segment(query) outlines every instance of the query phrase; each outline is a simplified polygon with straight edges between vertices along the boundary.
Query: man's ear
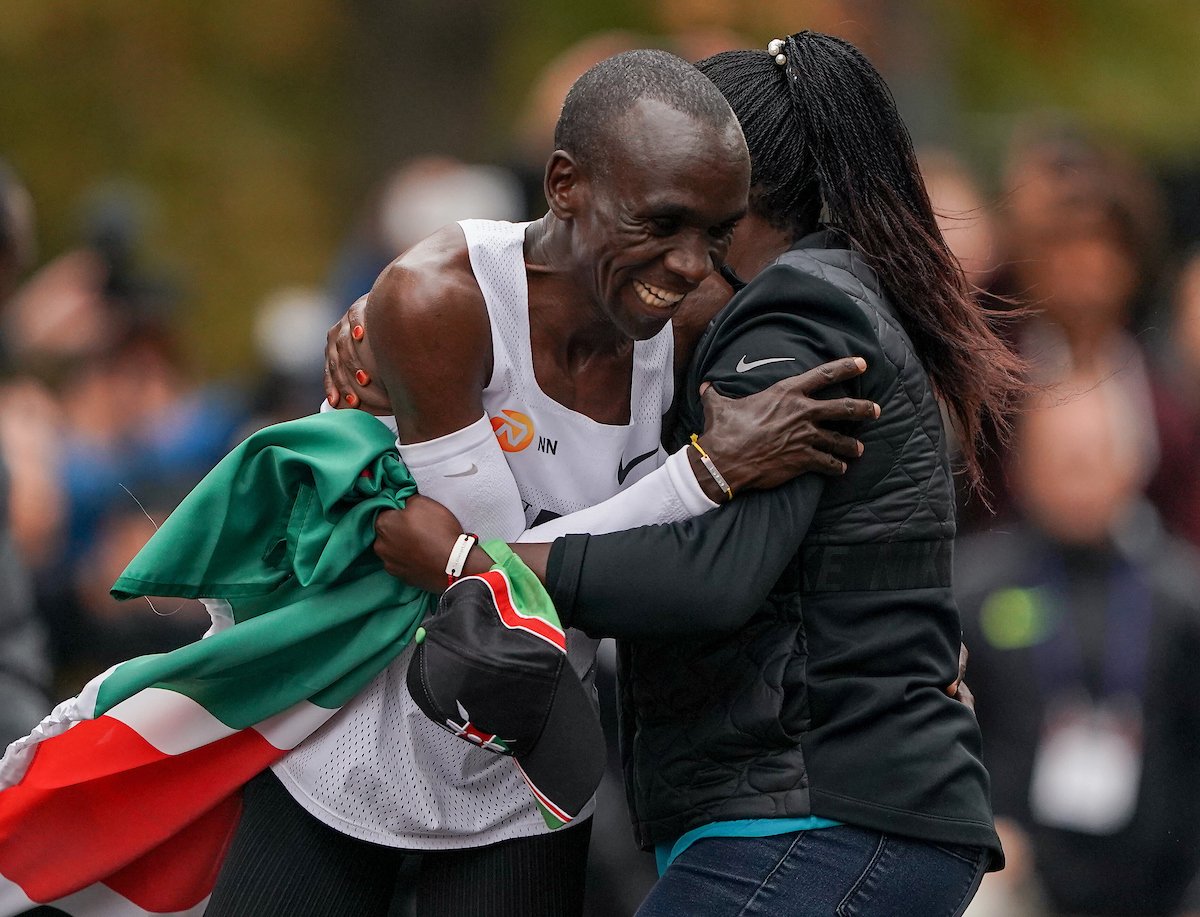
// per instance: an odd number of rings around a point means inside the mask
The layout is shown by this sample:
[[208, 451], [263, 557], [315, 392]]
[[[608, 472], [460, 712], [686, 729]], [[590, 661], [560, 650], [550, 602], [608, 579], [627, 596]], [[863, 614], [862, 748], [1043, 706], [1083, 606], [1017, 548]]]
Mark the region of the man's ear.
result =
[[559, 219], [569, 221], [586, 206], [589, 190], [586, 178], [578, 164], [569, 153], [562, 150], [556, 150], [547, 162], [544, 180], [544, 192], [550, 211]]

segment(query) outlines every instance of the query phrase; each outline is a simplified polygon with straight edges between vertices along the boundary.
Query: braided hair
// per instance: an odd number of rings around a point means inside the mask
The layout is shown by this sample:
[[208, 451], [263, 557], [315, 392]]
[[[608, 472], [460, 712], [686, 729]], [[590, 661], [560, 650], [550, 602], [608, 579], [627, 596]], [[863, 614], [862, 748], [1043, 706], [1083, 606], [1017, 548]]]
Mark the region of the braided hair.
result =
[[740, 121], [752, 159], [750, 210], [774, 227], [790, 231], [795, 239], [818, 228], [822, 219], [843, 233], [876, 272], [958, 433], [971, 487], [979, 487], [981, 474], [977, 448], [989, 423], [1005, 441], [1010, 431], [1012, 411], [1024, 391], [1023, 362], [1001, 339], [994, 324], [1002, 318], [979, 307], [961, 268], [940, 234], [921, 176], [910, 137], [885, 81], [858, 49], [842, 39], [808, 30], [789, 36], [778, 51], [787, 59], [781, 66], [773, 52], [747, 50], [722, 52], [695, 65], [722, 91]]

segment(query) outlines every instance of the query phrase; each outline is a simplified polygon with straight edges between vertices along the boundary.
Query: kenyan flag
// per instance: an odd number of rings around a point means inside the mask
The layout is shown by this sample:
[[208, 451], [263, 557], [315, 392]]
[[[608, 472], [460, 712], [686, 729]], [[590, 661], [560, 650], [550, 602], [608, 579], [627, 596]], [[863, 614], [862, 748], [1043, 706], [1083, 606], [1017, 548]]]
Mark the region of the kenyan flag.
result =
[[386, 427], [360, 411], [327, 413], [260, 431], [233, 451], [182, 503], [114, 585], [113, 594], [123, 598], [142, 595], [204, 597], [215, 620], [229, 622], [201, 640], [173, 652], [130, 660], [93, 679], [77, 697], [60, 704], [31, 735], [11, 745], [0, 763], [0, 916], [49, 902], [70, 914], [138, 915], [202, 913], [240, 813], [240, 786], [309, 736], [400, 653], [435, 600], [387, 575], [371, 549], [374, 517], [381, 508], [401, 506], [414, 489]]

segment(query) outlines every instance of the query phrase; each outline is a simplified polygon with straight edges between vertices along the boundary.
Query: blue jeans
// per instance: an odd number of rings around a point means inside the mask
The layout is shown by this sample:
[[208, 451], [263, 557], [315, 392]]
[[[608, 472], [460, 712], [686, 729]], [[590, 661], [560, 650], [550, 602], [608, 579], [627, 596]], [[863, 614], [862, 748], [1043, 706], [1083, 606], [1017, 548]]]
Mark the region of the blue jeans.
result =
[[844, 825], [762, 838], [704, 838], [682, 853], [665, 872], [637, 912], [637, 917], [852, 917], [958, 917], [976, 892], [988, 859], [983, 848], [936, 844]]

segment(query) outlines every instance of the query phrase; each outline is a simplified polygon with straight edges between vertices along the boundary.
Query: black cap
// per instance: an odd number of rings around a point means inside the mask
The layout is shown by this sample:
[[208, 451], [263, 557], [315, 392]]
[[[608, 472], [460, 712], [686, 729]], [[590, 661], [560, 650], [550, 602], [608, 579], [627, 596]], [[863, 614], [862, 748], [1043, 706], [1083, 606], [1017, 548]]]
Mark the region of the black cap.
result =
[[514, 758], [548, 825], [555, 829], [571, 822], [591, 799], [600, 783], [605, 762], [605, 744], [597, 708], [567, 660], [565, 635], [547, 595], [527, 595], [500, 569], [458, 580], [442, 596], [437, 612], [425, 621], [406, 679], [412, 697], [431, 720], [476, 746]]

